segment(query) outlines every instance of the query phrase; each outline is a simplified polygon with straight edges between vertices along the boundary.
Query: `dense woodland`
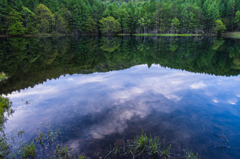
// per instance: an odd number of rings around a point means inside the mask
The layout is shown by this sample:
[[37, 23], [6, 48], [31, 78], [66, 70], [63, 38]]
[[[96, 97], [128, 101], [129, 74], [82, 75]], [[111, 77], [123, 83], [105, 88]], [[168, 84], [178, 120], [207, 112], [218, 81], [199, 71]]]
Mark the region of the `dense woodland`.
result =
[[106, 72], [114, 70], [120, 70], [141, 64], [147, 64], [149, 68], [153, 64], [159, 64], [163, 67], [186, 70], [192, 72], [204, 73], [225, 76], [232, 76], [240, 74], [240, 44], [239, 40], [232, 39], [227, 41], [221, 39], [196, 37], [192, 38], [184, 37], [177, 38], [169, 37], [134, 37], [130, 38], [126, 36], [121, 38], [119, 37], [103, 36], [100, 38], [96, 36], [91, 37], [80, 37], [40, 38], [0, 38], [0, 67], [10, 78], [4, 83], [0, 83], [0, 93], [10, 93], [14, 91], [31, 87], [48, 79], [57, 78], [62, 75], [69, 74], [89, 74], [95, 72]]
[[124, 33], [128, 34], [141, 33], [190, 33], [194, 34], [213, 33], [219, 33], [225, 31], [236, 31], [240, 29], [240, 0], [156, 0], [144, 1], [134, 0], [130, 1], [126, 0], [105, 0], [101, 1], [97, 0], [0, 0], [0, 35], [8, 35], [39, 34], [47, 33], [56, 34], [109, 34]]

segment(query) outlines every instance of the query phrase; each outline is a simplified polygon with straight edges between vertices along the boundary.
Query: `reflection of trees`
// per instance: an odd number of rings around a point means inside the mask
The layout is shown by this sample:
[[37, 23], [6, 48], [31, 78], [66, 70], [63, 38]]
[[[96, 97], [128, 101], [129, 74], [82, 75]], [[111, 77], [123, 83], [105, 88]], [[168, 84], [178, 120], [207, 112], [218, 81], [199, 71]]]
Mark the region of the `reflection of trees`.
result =
[[38, 83], [41, 83], [47, 79], [58, 78], [60, 75], [67, 74], [81, 73], [86, 74], [94, 72], [105, 72], [113, 70], [121, 70], [139, 64], [147, 64], [150, 68], [153, 63], [166, 67], [185, 70], [189, 71], [219, 75], [238, 75], [240, 72], [240, 55], [239, 42], [236, 40], [230, 40], [226, 41], [209, 38], [188, 38], [184, 37], [178, 38], [169, 37], [159, 38], [153, 38], [149, 37], [141, 38], [133, 38], [125, 37], [121, 38], [103, 37], [99, 39], [95, 37], [69, 38], [64, 37], [60, 38], [24, 38], [20, 38], [0, 39], [0, 68], [11, 77], [4, 86], [0, 84], [0, 93], [5, 92], [9, 92], [33, 86]]
[[55, 46], [50, 43], [44, 43], [46, 44], [42, 45], [43, 50], [41, 58], [42, 61], [48, 65], [52, 63], [54, 61], [58, 54], [58, 52], [57, 48], [53, 47]]
[[219, 40], [214, 39], [213, 42], [212, 50], [213, 49], [214, 50], [218, 50], [220, 46], [224, 43], [224, 40], [223, 39]]
[[120, 39], [116, 37], [103, 37], [101, 40], [101, 45], [103, 46], [99, 47], [104, 51], [109, 52], [107, 53], [111, 53], [118, 49], [120, 46], [121, 39]]

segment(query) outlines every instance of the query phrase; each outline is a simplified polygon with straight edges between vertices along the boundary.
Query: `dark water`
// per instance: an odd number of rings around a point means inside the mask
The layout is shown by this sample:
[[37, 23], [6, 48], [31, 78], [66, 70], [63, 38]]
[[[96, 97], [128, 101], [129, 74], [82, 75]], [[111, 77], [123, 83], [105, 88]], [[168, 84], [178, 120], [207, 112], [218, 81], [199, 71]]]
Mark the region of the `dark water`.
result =
[[[61, 144], [90, 157], [104, 157], [109, 149], [109, 145], [117, 144], [121, 141], [131, 140], [143, 130], [147, 134], [160, 137], [161, 141], [165, 140], [167, 145], [172, 145], [173, 158], [179, 158], [184, 155], [183, 149], [192, 150], [195, 154], [197, 151], [202, 158], [240, 158], [240, 76], [240, 40], [230, 39], [202, 38], [204, 37], [188, 38], [184, 37], [180, 38], [130, 37], [65, 37], [61, 38], [12, 38], [0, 40], [0, 71], [4, 71], [9, 77], [8, 81], [0, 83], [0, 93], [7, 95], [13, 103], [14, 114], [10, 117], [5, 125], [8, 135], [13, 130], [25, 129], [25, 134], [21, 137], [27, 141], [31, 141], [39, 126], [44, 132], [49, 127], [53, 126], [62, 132]], [[221, 145], [217, 136], [224, 134], [229, 141]]]

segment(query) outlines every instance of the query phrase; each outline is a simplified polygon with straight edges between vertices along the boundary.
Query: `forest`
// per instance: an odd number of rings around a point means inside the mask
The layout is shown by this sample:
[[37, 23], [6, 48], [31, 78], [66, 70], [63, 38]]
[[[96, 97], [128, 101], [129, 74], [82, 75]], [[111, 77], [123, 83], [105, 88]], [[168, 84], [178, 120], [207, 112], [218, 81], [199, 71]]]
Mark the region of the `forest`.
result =
[[0, 0], [0, 35], [20, 36], [26, 34], [69, 34], [73, 35], [90, 34], [133, 34], [160, 33], [167, 34], [171, 33], [178, 34], [205, 34], [220, 33], [226, 31], [238, 31], [240, 27], [240, 0], [152, 0], [148, 1], [140, 0], [101, 0], [103, 1], [97, 0]]

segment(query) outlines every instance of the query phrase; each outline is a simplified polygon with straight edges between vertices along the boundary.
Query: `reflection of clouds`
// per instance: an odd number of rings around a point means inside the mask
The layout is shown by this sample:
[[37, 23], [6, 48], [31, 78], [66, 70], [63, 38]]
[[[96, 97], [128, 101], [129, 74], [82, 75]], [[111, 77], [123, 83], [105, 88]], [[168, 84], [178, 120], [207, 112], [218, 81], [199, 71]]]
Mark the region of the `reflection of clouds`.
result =
[[237, 101], [237, 99], [232, 98], [234, 99], [229, 99], [228, 102], [229, 103], [233, 105], [236, 105]]
[[164, 76], [158, 77], [146, 77], [146, 79], [144, 79], [144, 82], [140, 83], [140, 86], [143, 87], [149, 91], [150, 91], [156, 94], [161, 94], [167, 98], [167, 99], [179, 101], [183, 97], [180, 97], [177, 93], [182, 90], [183, 90], [185, 85], [183, 83], [182, 79], [181, 79], [176, 76], [162, 75]]
[[[61, 113], [61, 120], [70, 120], [72, 113], [77, 112], [79, 116], [102, 114], [105, 118], [96, 123], [92, 123], [91, 128], [88, 133], [95, 138], [101, 138], [115, 132], [122, 133], [127, 127], [127, 122], [135, 117], [145, 118], [153, 111], [157, 111], [166, 113], [170, 113], [180, 107], [180, 101], [191, 103], [192, 102], [197, 103], [196, 97], [193, 99], [186, 97], [185, 92], [189, 91], [193, 94], [199, 94], [200, 97], [206, 96], [210, 100], [203, 102], [227, 103], [236, 104], [237, 100], [230, 97], [231, 95], [222, 100], [220, 92], [229, 92], [236, 89], [236, 83], [229, 84], [229, 79], [235, 79], [238, 77], [219, 77], [207, 75], [191, 73], [184, 71], [166, 69], [155, 65], [148, 69], [146, 65], [142, 65], [121, 71], [116, 71], [105, 73], [96, 73], [89, 75], [82, 75], [62, 76], [56, 80], [50, 80], [44, 83], [20, 92], [15, 92], [8, 96], [12, 99], [23, 98], [27, 98], [31, 97], [34, 101], [39, 100], [41, 94], [41, 103], [45, 103], [49, 98], [54, 99], [47, 106], [41, 107], [37, 104], [31, 108], [39, 111], [32, 111], [32, 114], [28, 114], [29, 118], [37, 116], [40, 120], [45, 119], [57, 122]], [[21, 115], [18, 118], [24, 117], [24, 111], [21, 111]], [[40, 116], [38, 112], [44, 112], [47, 114]], [[106, 110], [110, 110], [109, 114], [104, 114]], [[11, 121], [17, 123], [14, 117]], [[231, 96], [238, 96], [239, 92]], [[52, 116], [45, 117], [50, 114]]]
[[75, 79], [71, 78], [66, 79], [69, 81], [73, 81]]
[[93, 125], [89, 133], [91, 134], [93, 138], [101, 138], [107, 135], [109, 135], [113, 133], [122, 133], [127, 127], [127, 121], [131, 120], [134, 117], [139, 117], [143, 118], [150, 114], [150, 110], [147, 106], [140, 102], [132, 103], [125, 103], [125, 105], [119, 105], [108, 114], [106, 119], [102, 121], [100, 125]]
[[20, 94], [19, 92], [14, 92], [10, 95], [9, 96], [9, 97], [14, 98], [24, 98], [30, 96], [36, 95], [40, 95], [53, 94], [58, 93], [59, 89], [57, 87], [51, 86], [38, 85], [33, 88], [35, 89], [30, 88], [30, 89], [21, 90]]
[[200, 82], [191, 84], [190, 87], [190, 88], [195, 89], [201, 89], [206, 87], [206, 83], [205, 85], [202, 81]]
[[128, 101], [126, 100], [131, 100], [132, 98], [132, 100], [137, 96], [145, 92], [141, 89], [136, 87], [132, 87], [134, 88], [126, 89], [121, 91], [117, 91], [111, 94], [110, 97], [111, 95], [110, 99], [111, 98], [118, 101], [119, 99], [121, 102], [122, 103]]
[[102, 73], [103, 76], [100, 75], [102, 74], [98, 74], [99, 73], [92, 75], [94, 76], [89, 75], [83, 76], [80, 78], [79, 78], [77, 82], [73, 84], [80, 85], [88, 83], [99, 82], [103, 82], [107, 80], [107, 79], [104, 78], [104, 73], [103, 75]]

